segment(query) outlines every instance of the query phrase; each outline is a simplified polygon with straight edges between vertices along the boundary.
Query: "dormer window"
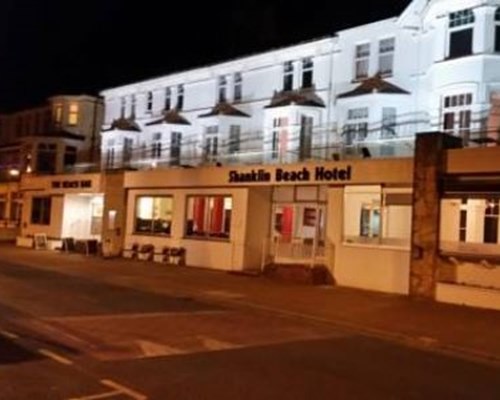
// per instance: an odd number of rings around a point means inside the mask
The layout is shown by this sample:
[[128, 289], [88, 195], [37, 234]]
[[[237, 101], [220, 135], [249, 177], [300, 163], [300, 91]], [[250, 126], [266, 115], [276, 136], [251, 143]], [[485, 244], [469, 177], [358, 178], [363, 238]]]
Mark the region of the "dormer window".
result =
[[294, 70], [293, 63], [292, 61], [288, 61], [284, 63], [283, 68], [283, 90], [285, 91], [289, 91], [293, 90], [293, 78]]
[[172, 92], [170, 87], [166, 87], [168, 88], [165, 88], [165, 100], [164, 107], [165, 111], [169, 111], [171, 109], [172, 99]]
[[472, 9], [466, 9], [450, 13], [449, 18], [449, 51], [448, 58], [457, 58], [473, 54], [473, 29], [475, 18]]
[[225, 102], [227, 98], [227, 81], [226, 76], [219, 76], [218, 81], [218, 102]]
[[242, 75], [240, 72], [236, 72], [233, 77], [234, 81], [234, 89], [233, 98], [235, 102], [237, 101], [241, 101], [242, 97]]
[[126, 98], [124, 97], [123, 96], [120, 100], [120, 117], [123, 118], [125, 117], [126, 103]]
[[69, 105], [68, 120], [68, 125], [72, 126], [76, 126], [78, 123], [79, 105], [76, 103], [72, 103]]
[[176, 107], [178, 110], [182, 110], [183, 109], [184, 97], [184, 86], [181, 84], [180, 83], [177, 87], [177, 105]]
[[146, 95], [146, 112], [148, 113], [152, 113], [153, 107], [153, 94], [150, 90]]
[[308, 88], [312, 87], [313, 83], [313, 60], [310, 58], [306, 58], [302, 60], [302, 88]]
[[393, 75], [394, 54], [395, 48], [395, 38], [388, 38], [380, 40], [379, 45], [379, 66], [378, 71], [382, 77], [388, 77]]
[[136, 97], [133, 93], [133, 95], [131, 95], [131, 112], [130, 117], [133, 118], [135, 117], [136, 113]]
[[356, 46], [355, 55], [355, 80], [360, 80], [368, 78], [369, 74], [369, 66], [370, 50], [370, 46], [369, 42], [364, 44], [360, 44]]

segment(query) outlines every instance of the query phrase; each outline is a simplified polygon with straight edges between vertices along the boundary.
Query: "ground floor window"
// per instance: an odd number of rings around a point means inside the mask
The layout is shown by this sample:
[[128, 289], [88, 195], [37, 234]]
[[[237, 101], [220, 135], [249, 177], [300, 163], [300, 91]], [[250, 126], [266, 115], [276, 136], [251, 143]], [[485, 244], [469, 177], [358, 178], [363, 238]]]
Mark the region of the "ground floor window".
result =
[[460, 198], [447, 198], [442, 200], [441, 205], [441, 217], [440, 238], [443, 243], [459, 243], [463, 246], [484, 244], [491, 245], [496, 245], [500, 244], [500, 197], [478, 196], [472, 195]]
[[170, 235], [171, 231], [173, 204], [173, 199], [169, 196], [161, 196], [157, 197], [151, 196], [140, 196], [136, 198], [135, 217], [135, 232], [141, 234], [149, 234]]
[[353, 186], [344, 188], [344, 240], [349, 243], [365, 243], [404, 246], [409, 246], [411, 233], [411, 223], [412, 197], [410, 189], [400, 188], [384, 188], [380, 186]]
[[51, 215], [51, 197], [33, 197], [32, 201], [31, 218], [31, 223], [41, 225], [50, 225]]
[[228, 239], [230, 235], [233, 202], [231, 196], [215, 195], [217, 196], [189, 196], [187, 200], [186, 236], [190, 237], [211, 238], [217, 238]]

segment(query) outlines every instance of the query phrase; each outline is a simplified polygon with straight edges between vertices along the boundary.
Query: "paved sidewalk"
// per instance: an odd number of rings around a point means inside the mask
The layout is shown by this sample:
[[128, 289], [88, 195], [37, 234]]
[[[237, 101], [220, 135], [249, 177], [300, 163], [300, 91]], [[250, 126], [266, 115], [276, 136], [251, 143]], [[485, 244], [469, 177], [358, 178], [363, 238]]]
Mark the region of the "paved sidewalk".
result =
[[101, 258], [17, 248], [3, 243], [0, 247], [0, 269], [3, 260], [114, 284], [131, 287], [151, 292], [186, 295], [224, 303], [270, 311], [336, 325], [353, 331], [397, 341], [436, 351], [447, 352], [500, 365], [500, 312], [430, 302], [416, 301], [407, 297], [338, 287], [318, 287], [279, 283], [260, 277], [250, 277], [188, 267], [175, 267], [152, 263], [121, 259], [106, 260]]

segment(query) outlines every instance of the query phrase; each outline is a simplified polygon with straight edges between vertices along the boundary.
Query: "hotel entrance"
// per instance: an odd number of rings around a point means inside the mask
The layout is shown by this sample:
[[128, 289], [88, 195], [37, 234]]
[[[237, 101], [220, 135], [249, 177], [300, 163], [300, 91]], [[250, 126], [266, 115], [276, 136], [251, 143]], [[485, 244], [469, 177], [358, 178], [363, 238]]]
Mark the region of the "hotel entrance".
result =
[[304, 264], [311, 265], [324, 263], [325, 251], [326, 205], [326, 187], [320, 186], [308, 186], [286, 187], [274, 187], [273, 196], [271, 231], [269, 242], [269, 253], [274, 264]]

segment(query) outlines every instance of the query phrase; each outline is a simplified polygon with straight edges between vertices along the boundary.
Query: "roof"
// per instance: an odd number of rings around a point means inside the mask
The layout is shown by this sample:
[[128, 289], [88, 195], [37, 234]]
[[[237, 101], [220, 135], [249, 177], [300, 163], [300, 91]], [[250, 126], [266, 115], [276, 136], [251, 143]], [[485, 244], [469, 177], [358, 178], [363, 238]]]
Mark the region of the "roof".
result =
[[352, 90], [338, 95], [337, 98], [343, 98], [359, 96], [363, 95], [376, 93], [391, 94], [410, 94], [409, 92], [383, 79], [380, 74], [378, 74], [361, 82], [356, 88]]
[[46, 133], [39, 135], [34, 135], [37, 136], [45, 137], [60, 138], [71, 139], [83, 141], [85, 140], [85, 136], [77, 134], [62, 130], [58, 130], [60, 131], [54, 131]]
[[291, 91], [287, 91], [275, 92], [272, 99], [270, 104], [264, 107], [267, 109], [270, 108], [284, 107], [293, 105], [313, 107], [320, 107], [324, 109], [325, 105], [323, 101], [315, 92], [314, 88], [308, 88], [306, 89], [302, 89]]
[[140, 132], [141, 130], [137, 123], [132, 119], [121, 117], [119, 118], [114, 120], [111, 125], [110, 128], [103, 130], [105, 132], [114, 130], [131, 131]]
[[177, 109], [173, 109], [165, 112], [164, 113], [163, 117], [157, 120], [150, 122], [146, 124], [147, 126], [163, 124], [163, 123], [168, 124], [187, 125], [191, 125], [191, 123], [185, 118], [181, 115]]
[[245, 117], [249, 117], [251, 116], [239, 110], [230, 104], [226, 102], [220, 102], [216, 105], [215, 105], [209, 113], [200, 115], [197, 117], [202, 118], [216, 116], [222, 116]]

